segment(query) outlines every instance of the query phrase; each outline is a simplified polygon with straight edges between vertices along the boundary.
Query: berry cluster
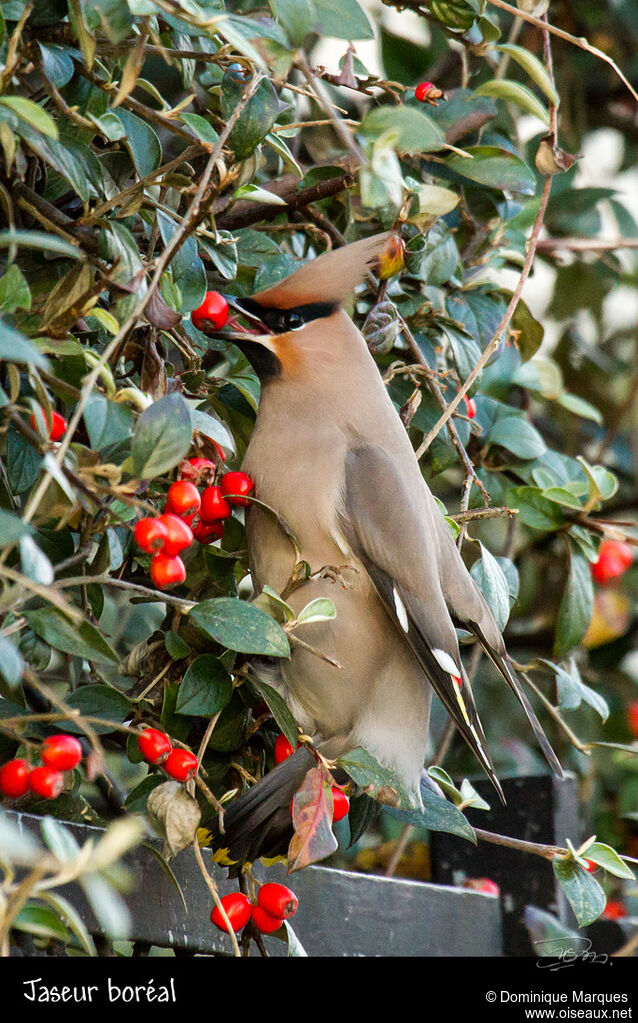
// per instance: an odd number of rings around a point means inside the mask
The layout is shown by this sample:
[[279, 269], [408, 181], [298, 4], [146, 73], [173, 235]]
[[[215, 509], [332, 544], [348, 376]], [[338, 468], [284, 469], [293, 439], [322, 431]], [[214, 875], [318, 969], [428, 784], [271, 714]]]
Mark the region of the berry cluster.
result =
[[60, 795], [64, 787], [64, 772], [72, 770], [79, 764], [82, 758], [82, 748], [78, 739], [67, 734], [56, 734], [45, 739], [40, 750], [41, 765], [31, 768], [26, 760], [18, 758], [9, 761], [0, 768], [0, 794], [13, 799], [19, 798], [30, 792], [42, 798], [53, 799]]
[[[247, 474], [239, 471], [225, 472], [218, 485], [209, 484], [200, 492], [196, 483], [203, 483], [214, 478], [216, 469], [214, 463], [207, 458], [197, 457], [188, 460], [180, 470], [181, 478], [169, 486], [163, 514], [138, 520], [134, 532], [136, 542], [143, 551], [151, 554], [150, 574], [155, 585], [161, 590], [185, 581], [187, 571], [179, 554], [195, 540], [202, 544], [209, 544], [223, 537], [223, 521], [232, 515], [232, 506], [248, 505], [247, 497], [253, 489], [253, 482]], [[218, 448], [222, 462], [225, 457]]]
[[171, 779], [184, 783], [196, 772], [198, 764], [197, 758], [191, 751], [179, 748], [174, 748], [168, 735], [154, 728], [147, 728], [138, 736], [138, 747], [145, 760], [153, 766], [160, 766]]
[[[332, 786], [333, 806], [333, 824], [343, 819], [349, 813], [349, 798], [341, 789], [336, 786]], [[275, 741], [274, 754], [274, 758], [277, 765], [294, 753], [292, 745], [283, 733], [280, 733]], [[292, 812], [292, 800], [291, 802], [291, 814]]]
[[[270, 934], [279, 929], [284, 920], [294, 915], [298, 907], [298, 900], [295, 894], [287, 887], [278, 883], [270, 882], [262, 885], [258, 891], [257, 900], [254, 904], [241, 892], [231, 893], [220, 899], [234, 932], [242, 930], [251, 920], [260, 933]], [[229, 930], [217, 905], [211, 913], [211, 921], [222, 931]]]

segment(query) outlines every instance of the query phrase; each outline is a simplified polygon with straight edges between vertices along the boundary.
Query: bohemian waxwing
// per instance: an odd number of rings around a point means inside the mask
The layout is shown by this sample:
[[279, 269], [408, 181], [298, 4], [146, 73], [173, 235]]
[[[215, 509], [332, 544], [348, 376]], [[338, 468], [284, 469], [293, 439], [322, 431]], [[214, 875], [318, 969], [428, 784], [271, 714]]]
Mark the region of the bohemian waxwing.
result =
[[[406, 432], [363, 337], [342, 307], [385, 248], [390, 236], [384, 233], [323, 254], [271, 288], [233, 303], [260, 332], [233, 335], [262, 382], [256, 424], [242, 466], [255, 482], [255, 495], [289, 524], [313, 575], [300, 585], [289, 588], [297, 553], [275, 516], [254, 504], [247, 510], [246, 524], [252, 582], [257, 595], [266, 584], [286, 597], [296, 614], [313, 598], [328, 597], [336, 607], [336, 619], [301, 626], [298, 638], [327, 658], [293, 641], [291, 659], [253, 665], [262, 678], [282, 694], [300, 727], [328, 759], [361, 745], [396, 775], [419, 804], [433, 688], [502, 798], [459, 648], [455, 625], [472, 632], [522, 705], [548, 762], [560, 777], [562, 769], [514, 673], [493, 615], [465, 566], [446, 523], [422, 475]], [[215, 844], [231, 862], [284, 853], [292, 833], [290, 801], [315, 759], [303, 746], [230, 805], [224, 814], [224, 835], [216, 834]]]

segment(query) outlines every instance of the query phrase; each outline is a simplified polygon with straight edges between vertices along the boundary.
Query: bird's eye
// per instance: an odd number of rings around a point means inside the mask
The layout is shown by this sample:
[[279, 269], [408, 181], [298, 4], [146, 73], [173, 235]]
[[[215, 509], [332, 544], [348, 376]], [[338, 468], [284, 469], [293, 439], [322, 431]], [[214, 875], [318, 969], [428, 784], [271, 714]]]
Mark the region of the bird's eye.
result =
[[284, 318], [285, 329], [290, 330], [294, 330], [304, 325], [304, 319], [297, 311], [290, 311], [285, 314]]

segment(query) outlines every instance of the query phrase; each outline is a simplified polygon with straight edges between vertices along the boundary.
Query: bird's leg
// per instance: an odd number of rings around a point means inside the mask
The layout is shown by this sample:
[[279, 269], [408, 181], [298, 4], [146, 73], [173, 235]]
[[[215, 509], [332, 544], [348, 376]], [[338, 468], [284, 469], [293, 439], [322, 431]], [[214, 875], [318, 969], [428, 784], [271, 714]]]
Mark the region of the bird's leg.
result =
[[338, 581], [344, 589], [348, 589], [353, 585], [349, 583], [343, 578], [345, 571], [351, 571], [358, 574], [358, 569], [351, 565], [334, 566], [326, 565], [309, 576], [309, 580], [328, 579], [333, 583]]

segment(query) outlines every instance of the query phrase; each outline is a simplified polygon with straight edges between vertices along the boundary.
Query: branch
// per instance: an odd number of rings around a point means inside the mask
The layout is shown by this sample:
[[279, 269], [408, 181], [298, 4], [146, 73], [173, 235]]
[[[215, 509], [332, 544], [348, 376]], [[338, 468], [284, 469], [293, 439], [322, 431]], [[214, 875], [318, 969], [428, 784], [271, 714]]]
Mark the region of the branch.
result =
[[536, 219], [528, 244], [526, 257], [519, 281], [505, 312], [494, 334], [476, 364], [439, 420], [424, 438], [419, 450], [420, 456], [425, 452], [443, 427], [449, 420], [461, 401], [499, 346], [503, 334], [507, 328], [516, 310], [524, 286], [530, 273], [546, 211], [551, 187], [551, 177], [546, 177]]

